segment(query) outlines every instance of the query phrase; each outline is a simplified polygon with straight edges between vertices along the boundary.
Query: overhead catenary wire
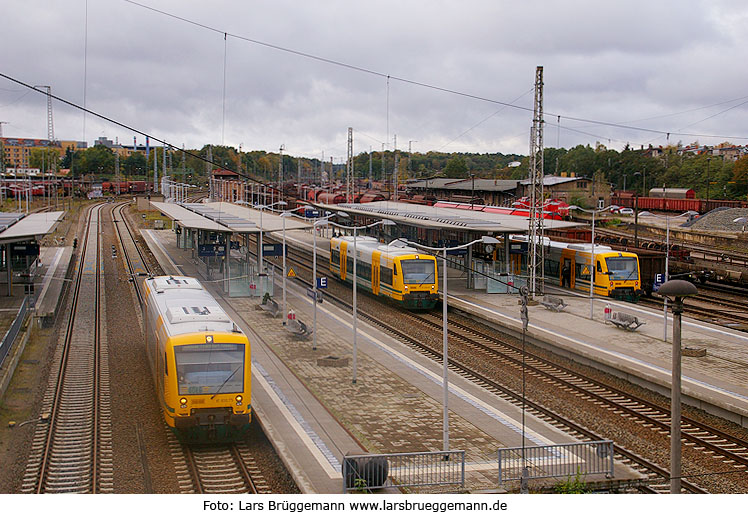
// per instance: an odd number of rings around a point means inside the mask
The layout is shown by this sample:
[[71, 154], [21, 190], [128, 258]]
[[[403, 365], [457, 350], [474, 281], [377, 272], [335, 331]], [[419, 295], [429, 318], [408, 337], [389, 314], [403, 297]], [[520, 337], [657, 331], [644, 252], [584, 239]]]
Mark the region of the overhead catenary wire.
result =
[[[519, 105], [444, 87], [377, 71], [365, 67], [336, 60], [232, 33], [162, 10], [130, 0], [122, 0], [127, 3], [213, 32], [272, 49], [329, 64], [387, 79], [387, 92], [389, 104], [389, 84], [390, 80], [434, 90], [529, 112], [533, 112], [533, 108]], [[577, 117], [545, 111], [545, 115], [551, 117], [563, 116], [566, 120], [648, 133], [654, 133], [668, 137], [672, 135], [693, 136], [707, 138], [717, 138], [741, 140], [748, 140], [748, 136], [734, 136], [699, 134], [689, 134], [630, 125], [623, 123], [608, 122], [581, 117]], [[389, 140], [389, 127], [388, 129], [388, 142]]]

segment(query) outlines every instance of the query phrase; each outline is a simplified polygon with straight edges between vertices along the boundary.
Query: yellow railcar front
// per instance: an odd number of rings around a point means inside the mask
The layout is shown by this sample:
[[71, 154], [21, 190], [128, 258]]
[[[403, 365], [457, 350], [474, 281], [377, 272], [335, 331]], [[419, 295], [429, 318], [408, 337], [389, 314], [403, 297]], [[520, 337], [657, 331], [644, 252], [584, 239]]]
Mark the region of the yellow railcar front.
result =
[[146, 294], [146, 351], [165, 421], [184, 442], [230, 442], [245, 436], [251, 420], [251, 347], [248, 339], [228, 317], [213, 298], [201, 287], [196, 279], [181, 277], [163, 277], [145, 280]]

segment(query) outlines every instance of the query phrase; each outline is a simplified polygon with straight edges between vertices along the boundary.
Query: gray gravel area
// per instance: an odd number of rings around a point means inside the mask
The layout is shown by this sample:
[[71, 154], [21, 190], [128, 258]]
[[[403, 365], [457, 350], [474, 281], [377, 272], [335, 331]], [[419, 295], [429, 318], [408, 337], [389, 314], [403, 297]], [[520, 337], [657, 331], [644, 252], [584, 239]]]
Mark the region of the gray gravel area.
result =
[[[717, 209], [703, 215], [692, 223], [689, 227], [697, 230], [739, 232], [748, 227], [748, 209], [742, 208], [729, 208], [725, 209]], [[733, 222], [738, 218], [746, 218], [746, 222]]]

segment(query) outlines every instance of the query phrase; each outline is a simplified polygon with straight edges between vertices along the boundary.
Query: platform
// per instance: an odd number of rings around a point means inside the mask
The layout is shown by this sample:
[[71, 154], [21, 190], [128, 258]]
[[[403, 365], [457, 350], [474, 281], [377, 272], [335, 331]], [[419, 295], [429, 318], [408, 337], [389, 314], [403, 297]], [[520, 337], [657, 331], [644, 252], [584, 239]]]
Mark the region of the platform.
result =
[[[250, 337], [253, 347], [253, 408], [267, 434], [302, 491], [308, 493], [340, 493], [342, 489], [341, 462], [346, 453], [383, 453], [443, 451], [442, 365], [425, 358], [388, 336], [358, 321], [357, 384], [352, 384], [352, 324], [350, 315], [331, 304], [318, 304], [317, 350], [312, 350], [312, 340], [299, 340], [283, 330], [282, 321], [257, 308], [258, 298], [223, 298], [218, 284], [204, 281], [188, 250], [177, 250], [173, 232], [148, 230], [142, 234], [168, 273], [182, 273], [199, 277]], [[450, 373], [449, 420], [449, 449], [466, 451], [466, 491], [489, 491], [498, 489], [497, 448], [521, 446], [522, 410], [470, 382]], [[526, 418], [525, 438], [528, 446], [578, 442], [567, 434], [528, 414]], [[288, 282], [288, 305], [308, 326], [312, 325], [312, 301], [303, 287]], [[630, 481], [641, 480], [641, 475], [622, 464], [615, 463], [615, 479]], [[294, 231], [291, 238], [301, 246], [313, 237], [308, 231]], [[590, 476], [587, 481], [601, 480], [602, 476]], [[326, 260], [326, 251], [317, 260]], [[343, 361], [327, 362], [331, 357]]]
[[[540, 304], [528, 307], [529, 317], [528, 340], [544, 348], [550, 345], [558, 353], [617, 375], [669, 397], [671, 377], [672, 315], [668, 308], [667, 341], [663, 340], [664, 311], [606, 298], [596, 298], [593, 307], [594, 319], [590, 319], [590, 300], [587, 293], [568, 290], [549, 284], [546, 290], [548, 294], [561, 297], [568, 306], [560, 313], [548, 310]], [[706, 348], [706, 357], [682, 357], [683, 402], [742, 425], [748, 426], [748, 333], [690, 319], [682, 318], [682, 347]], [[519, 294], [488, 294], [484, 291], [467, 289], [465, 273], [449, 268], [449, 309], [459, 309], [517, 336], [521, 336]], [[608, 303], [613, 311], [622, 311], [636, 316], [647, 324], [632, 332], [605, 323], [604, 310]], [[296, 231], [287, 235], [288, 243], [311, 249], [312, 237], [308, 232]], [[327, 260], [328, 239], [318, 237], [318, 259]]]
[[[32, 313], [40, 324], [44, 326], [54, 322], [64, 283], [65, 276], [72, 253], [72, 247], [45, 247], [40, 249], [39, 260], [33, 270], [34, 302], [34, 308]], [[13, 296], [0, 296], [0, 336], [4, 336], [11, 327], [19, 312], [26, 294], [26, 284], [14, 281], [13, 288]], [[19, 335], [14, 342], [5, 360], [0, 367], [0, 398], [9, 383], [25, 346], [25, 338]]]

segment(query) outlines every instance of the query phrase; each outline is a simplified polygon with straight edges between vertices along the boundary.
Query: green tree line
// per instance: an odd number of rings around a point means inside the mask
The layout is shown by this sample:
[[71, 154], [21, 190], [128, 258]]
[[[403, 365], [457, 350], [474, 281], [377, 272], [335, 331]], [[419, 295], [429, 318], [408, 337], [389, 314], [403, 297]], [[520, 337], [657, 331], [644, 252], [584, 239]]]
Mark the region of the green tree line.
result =
[[[570, 173], [584, 177], [603, 176], [614, 190], [636, 191], [643, 195], [654, 187], [692, 188], [700, 198], [745, 199], [748, 194], [748, 156], [735, 161], [705, 154], [678, 153], [679, 147], [665, 147], [659, 157], [646, 150], [626, 148], [621, 151], [608, 149], [604, 146], [579, 145], [572, 148], [545, 148], [544, 153], [544, 174], [551, 175]], [[398, 174], [400, 180], [427, 178], [440, 174], [446, 177], [466, 178], [473, 174], [478, 178], [523, 179], [528, 177], [528, 157], [513, 154], [491, 153], [447, 153], [441, 152], [411, 153], [399, 151]], [[232, 170], [259, 181], [275, 182], [278, 178], [280, 154], [258, 150], [240, 152], [231, 146], [207, 146], [183, 154], [181, 150], [167, 150], [168, 172], [194, 183], [206, 181], [209, 171], [216, 167]], [[52, 150], [36, 149], [32, 152], [31, 167], [49, 167], [50, 162], [57, 160], [59, 168], [69, 168], [76, 177], [87, 176], [101, 180], [114, 179], [115, 157], [113, 150], [101, 145], [75, 151], [68, 149], [60, 156]], [[397, 154], [393, 151], [361, 152], [354, 157], [354, 173], [357, 178], [368, 178], [371, 169], [371, 180], [392, 179]], [[151, 149], [147, 162], [144, 153], [136, 153], [120, 160], [120, 173], [123, 178], [140, 179], [152, 175], [154, 158], [158, 157], [159, 174], [163, 176], [162, 149]], [[300, 164], [304, 178], [318, 178], [320, 167], [320, 158], [295, 157], [283, 154], [284, 180], [294, 181]], [[336, 163], [334, 168], [333, 179], [344, 179], [345, 164]], [[330, 165], [328, 160], [324, 166], [329, 176]]]

